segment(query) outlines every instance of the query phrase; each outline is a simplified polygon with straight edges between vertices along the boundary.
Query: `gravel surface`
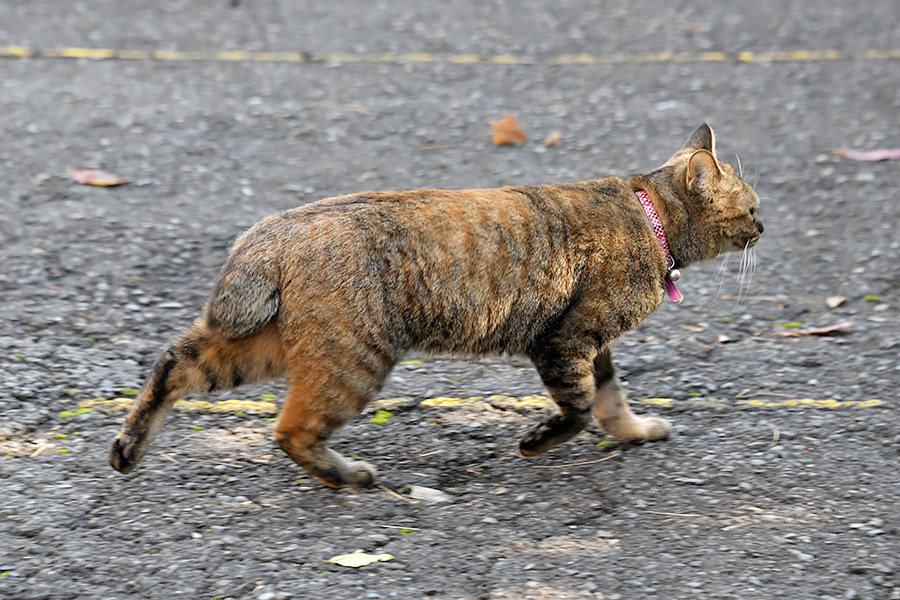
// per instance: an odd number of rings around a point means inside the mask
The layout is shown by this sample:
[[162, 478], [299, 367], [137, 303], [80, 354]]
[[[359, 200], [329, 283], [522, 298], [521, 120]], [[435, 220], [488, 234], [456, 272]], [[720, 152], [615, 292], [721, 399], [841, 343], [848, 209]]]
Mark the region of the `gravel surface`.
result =
[[[857, 58], [868, 50], [900, 49], [900, 6], [889, 0], [798, 2], [608, 2], [463, 2], [243, 3], [146, 2], [141, 9], [108, 0], [13, 2], [0, 5], [0, 43], [40, 50], [70, 46], [125, 49], [296, 51], [311, 53], [434, 53], [438, 60], [422, 63], [111, 60], [0, 57], [0, 516], [0, 599], [73, 598], [439, 598], [454, 599], [683, 598], [900, 599], [900, 261], [898, 162], [860, 163], [838, 158], [831, 149], [900, 146], [900, 61]], [[235, 235], [264, 215], [323, 197], [368, 189], [489, 186], [566, 181], [647, 170], [664, 161], [704, 119], [717, 130], [720, 158], [741, 165], [760, 193], [766, 229], [755, 275], [738, 303], [737, 255], [719, 278], [720, 261], [688, 268], [680, 285], [686, 303], [665, 306], [619, 342], [614, 355], [637, 411], [662, 414], [677, 424], [668, 442], [623, 447], [594, 428], [536, 460], [516, 455], [517, 439], [549, 409], [537, 402], [509, 402], [546, 393], [528, 362], [516, 357], [464, 359], [410, 355], [381, 394], [392, 415], [381, 425], [360, 417], [340, 432], [334, 447], [376, 464], [382, 488], [335, 491], [322, 487], [277, 450], [266, 406], [285, 389], [280, 382], [193, 400], [254, 402], [175, 411], [136, 473], [122, 478], [106, 465], [108, 446], [123, 417], [114, 404], [89, 401], [130, 397], [158, 353], [195, 318]], [[841, 52], [840, 60], [677, 62], [553, 65], [554, 57], [577, 54], [829, 51]], [[103, 168], [136, 181], [115, 190], [77, 185], [65, 176], [67, 167]], [[494, 148], [488, 123], [512, 112], [532, 138], [525, 146]], [[456, 64], [441, 57], [463, 54], [534, 56], [535, 64]], [[356, 570], [323, 562], [358, 550], [395, 557]], [[832, 325], [845, 320], [854, 328], [836, 336], [778, 337], [772, 333]], [[563, 135], [557, 147], [540, 143], [553, 130]], [[839, 308], [826, 308], [827, 296], [845, 296]]]

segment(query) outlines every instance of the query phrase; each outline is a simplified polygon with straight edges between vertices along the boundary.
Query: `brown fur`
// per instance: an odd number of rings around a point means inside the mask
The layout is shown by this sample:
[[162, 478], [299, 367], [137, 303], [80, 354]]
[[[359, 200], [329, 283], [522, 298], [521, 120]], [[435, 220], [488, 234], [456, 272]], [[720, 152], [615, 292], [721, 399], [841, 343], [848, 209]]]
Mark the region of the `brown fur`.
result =
[[115, 469], [127, 474], [143, 456], [177, 397], [286, 375], [292, 385], [275, 428], [276, 439], [287, 454], [325, 484], [336, 487], [369, 485], [376, 473], [368, 463], [347, 460], [326, 446], [330, 435], [360, 412], [375, 395], [398, 358], [410, 349], [475, 354], [507, 352], [529, 356], [561, 411], [525, 435], [519, 449], [527, 457], [544, 452], [581, 432], [592, 413], [603, 430], [626, 441], [665, 438], [671, 426], [661, 418], [633, 416], [613, 370], [609, 345], [648, 315], [663, 301], [665, 257], [633, 190], [645, 189], [660, 213], [677, 268], [755, 243], [762, 231], [755, 192], [729, 167], [716, 161], [713, 131], [703, 124], [680, 151], [659, 169], [627, 179], [607, 178], [567, 184], [480, 190], [375, 192], [332, 198], [270, 216], [248, 230], [235, 244], [202, 317], [157, 362], [112, 448], [110, 462]]

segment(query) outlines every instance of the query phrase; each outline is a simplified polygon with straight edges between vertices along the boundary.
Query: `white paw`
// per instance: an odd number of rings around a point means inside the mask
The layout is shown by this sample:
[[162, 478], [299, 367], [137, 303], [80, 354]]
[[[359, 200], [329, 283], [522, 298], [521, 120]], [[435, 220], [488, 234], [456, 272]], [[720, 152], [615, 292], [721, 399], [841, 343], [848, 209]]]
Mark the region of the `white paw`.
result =
[[347, 478], [352, 487], [367, 487], [373, 484], [377, 476], [377, 470], [374, 466], [367, 462], [359, 460], [349, 462], [348, 476]]
[[638, 417], [643, 434], [640, 438], [645, 441], [651, 441], [666, 438], [672, 429], [672, 424], [668, 420], [655, 416], [648, 416], [644, 417]]

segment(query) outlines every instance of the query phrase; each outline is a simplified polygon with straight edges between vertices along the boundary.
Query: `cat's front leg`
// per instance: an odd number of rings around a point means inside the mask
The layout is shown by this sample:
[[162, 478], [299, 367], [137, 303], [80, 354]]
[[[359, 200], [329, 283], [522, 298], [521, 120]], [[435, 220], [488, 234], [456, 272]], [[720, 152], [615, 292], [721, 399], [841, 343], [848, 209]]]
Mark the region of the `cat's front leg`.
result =
[[593, 361], [596, 350], [588, 344], [562, 338], [542, 342], [530, 355], [541, 378], [560, 410], [558, 414], [549, 417], [529, 431], [521, 440], [519, 448], [522, 455], [533, 456], [543, 453], [575, 436], [583, 430], [589, 422], [594, 399], [595, 387]]
[[672, 427], [671, 423], [663, 418], [654, 416], [638, 417], [632, 413], [613, 366], [609, 349], [605, 348], [598, 353], [594, 361], [594, 373], [596, 392], [593, 414], [600, 428], [606, 433], [623, 441], [631, 441], [640, 442], [661, 439], [667, 437]]

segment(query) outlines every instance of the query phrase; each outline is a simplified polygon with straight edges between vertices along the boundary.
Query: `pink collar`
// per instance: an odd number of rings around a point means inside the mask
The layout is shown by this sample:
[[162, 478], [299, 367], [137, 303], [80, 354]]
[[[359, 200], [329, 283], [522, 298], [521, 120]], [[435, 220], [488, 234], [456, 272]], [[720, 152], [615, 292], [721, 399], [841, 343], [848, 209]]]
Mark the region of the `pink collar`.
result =
[[675, 262], [671, 255], [663, 226], [660, 218], [647, 193], [643, 190], [636, 190], [635, 193], [641, 204], [651, 224], [653, 230], [656, 235], [665, 255], [667, 272], [665, 278], [666, 293], [674, 303], [682, 303], [683, 297], [675, 286], [674, 282], [680, 278], [680, 271], [674, 268]]

